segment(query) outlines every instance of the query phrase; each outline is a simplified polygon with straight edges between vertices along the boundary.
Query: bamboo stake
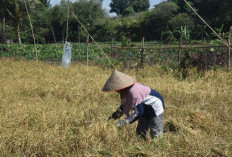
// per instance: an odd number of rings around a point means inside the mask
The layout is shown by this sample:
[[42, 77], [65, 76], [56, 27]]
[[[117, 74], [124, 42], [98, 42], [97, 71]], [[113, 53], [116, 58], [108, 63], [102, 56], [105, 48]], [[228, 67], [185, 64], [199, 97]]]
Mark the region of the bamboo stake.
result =
[[36, 55], [36, 59], [38, 63], [38, 56], [36, 46], [35, 37], [33, 29], [33, 27], [29, 13], [25, 0], [24, 1], [24, 2], [27, 13], [29, 19], [31, 30], [34, 43], [34, 50]]

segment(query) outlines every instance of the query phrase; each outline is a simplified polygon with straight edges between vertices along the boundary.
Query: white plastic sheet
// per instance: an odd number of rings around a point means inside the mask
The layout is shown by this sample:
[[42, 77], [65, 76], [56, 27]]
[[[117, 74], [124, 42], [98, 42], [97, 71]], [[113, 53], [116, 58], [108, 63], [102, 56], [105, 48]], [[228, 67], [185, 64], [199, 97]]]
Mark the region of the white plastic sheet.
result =
[[71, 44], [68, 42], [66, 42], [64, 46], [63, 51], [62, 64], [61, 65], [65, 67], [68, 67], [71, 62], [72, 53], [71, 52]]

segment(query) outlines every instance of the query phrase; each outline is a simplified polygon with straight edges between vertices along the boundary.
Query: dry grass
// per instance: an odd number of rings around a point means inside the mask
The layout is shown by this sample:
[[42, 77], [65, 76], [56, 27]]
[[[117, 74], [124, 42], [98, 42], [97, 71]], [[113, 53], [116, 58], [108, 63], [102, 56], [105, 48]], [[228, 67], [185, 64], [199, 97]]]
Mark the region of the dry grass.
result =
[[9, 59], [0, 59], [0, 156], [116, 156], [232, 156], [232, 74], [221, 70], [207, 72], [204, 77], [198, 78], [193, 74], [190, 78], [184, 81], [180, 81], [174, 77], [174, 72], [163, 72], [160, 67], [155, 66], [137, 70], [125, 71], [129, 74], [137, 78], [139, 82], [143, 83], [161, 92], [164, 96], [166, 104], [165, 119], [165, 131], [164, 136], [153, 141], [144, 142], [135, 136], [135, 132], [136, 124], [128, 126], [119, 131], [116, 127], [116, 121], [106, 122], [107, 117], [118, 107], [119, 101], [119, 96], [115, 93], [102, 93], [101, 90], [106, 80], [111, 73], [111, 70], [93, 66], [89, 67], [80, 64], [76, 64], [67, 69], [63, 68], [58, 65], [50, 65], [46, 63], [38, 63], [31, 61], [16, 61]]

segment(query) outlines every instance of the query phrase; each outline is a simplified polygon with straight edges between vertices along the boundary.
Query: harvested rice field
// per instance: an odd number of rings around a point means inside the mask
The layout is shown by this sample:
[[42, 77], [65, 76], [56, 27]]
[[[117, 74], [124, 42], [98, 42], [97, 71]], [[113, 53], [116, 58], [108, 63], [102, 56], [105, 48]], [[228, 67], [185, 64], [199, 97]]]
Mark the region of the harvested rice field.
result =
[[112, 72], [112, 70], [107, 68], [92, 66], [88, 67], [82, 64], [73, 64], [68, 68], [64, 68], [59, 65], [40, 62], [22, 60], [18, 61], [11, 59], [0, 58], [0, 156], [4, 157], [11, 156], [113, 156], [128, 156], [133, 157], [144, 156], [148, 157], [193, 156], [207, 156], [211, 157], [222, 156], [232, 156], [232, 72], [228, 72], [224, 70], [214, 70], [206, 72], [202, 77], [199, 77], [194, 70], [190, 70], [190, 76], [184, 80], [178, 79], [177, 72], [169, 70], [164, 71], [160, 66], [145, 67], [141, 69], [124, 70], [124, 72], [136, 78], [139, 82], [151, 87], [163, 94], [166, 105], [164, 115], [164, 126], [165, 132], [159, 139], [144, 141], [136, 136], [135, 132], [137, 121], [131, 125], [126, 126], [120, 130], [117, 129], [117, 121], [107, 121], [107, 119], [118, 107], [120, 103], [120, 99], [118, 93], [103, 93], [101, 90], [105, 82]]

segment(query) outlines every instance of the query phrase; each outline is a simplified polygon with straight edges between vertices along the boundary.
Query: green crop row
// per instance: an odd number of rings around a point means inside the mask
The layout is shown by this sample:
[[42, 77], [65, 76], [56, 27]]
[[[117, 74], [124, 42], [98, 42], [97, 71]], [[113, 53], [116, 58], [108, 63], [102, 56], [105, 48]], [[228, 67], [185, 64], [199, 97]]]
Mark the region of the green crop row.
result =
[[[36, 58], [36, 54], [34, 48], [34, 46], [29, 44], [25, 45], [14, 44], [10, 45], [0, 44], [0, 56], [3, 57], [23, 57], [27, 59], [34, 59]], [[57, 45], [53, 44], [45, 45], [41, 45], [37, 44], [36, 46], [36, 50], [37, 54], [39, 60], [48, 61], [59, 61], [62, 59], [63, 51], [63, 45], [59, 44]], [[86, 60], [86, 45], [84, 44], [74, 43], [76, 44], [72, 44], [72, 60], [82, 61]], [[99, 48], [95, 45], [90, 45], [89, 47], [88, 56], [89, 60], [96, 60], [100, 59], [104, 56], [103, 55]], [[107, 54], [109, 52], [109, 48], [104, 48], [104, 50]]]
[[[178, 69], [181, 62], [183, 65], [187, 64], [193, 66], [203, 67], [203, 69], [207, 69], [214, 66], [226, 66], [228, 61], [228, 56], [226, 50], [222, 48], [206, 49], [189, 49], [183, 50], [179, 54], [179, 49], [175, 48], [171, 49], [144, 49], [144, 51], [141, 49], [120, 49], [114, 48], [113, 53], [111, 53], [111, 49], [108, 47], [103, 48], [104, 53], [110, 58], [111, 62], [108, 59], [102, 52], [98, 46], [93, 44], [89, 44], [88, 51], [88, 60], [98, 65], [100, 64], [110, 66], [113, 64], [117, 66], [128, 67], [135, 67], [141, 63], [145, 63], [149, 65], [157, 64], [174, 69]], [[36, 53], [33, 46], [35, 45], [30, 44], [24, 45], [14, 44], [10, 45], [0, 44], [0, 57], [10, 57], [32, 59], [36, 59], [36, 54], [39, 60], [46, 61], [52, 61], [59, 62], [62, 60], [63, 50], [63, 44], [52, 44], [36, 45]], [[76, 61], [83, 62], [87, 60], [86, 49], [86, 44], [82, 43], [72, 43], [72, 61]], [[142, 50], [144, 55], [142, 57], [141, 55]]]

